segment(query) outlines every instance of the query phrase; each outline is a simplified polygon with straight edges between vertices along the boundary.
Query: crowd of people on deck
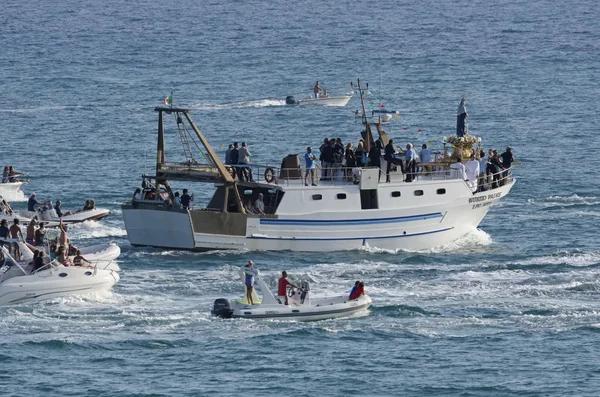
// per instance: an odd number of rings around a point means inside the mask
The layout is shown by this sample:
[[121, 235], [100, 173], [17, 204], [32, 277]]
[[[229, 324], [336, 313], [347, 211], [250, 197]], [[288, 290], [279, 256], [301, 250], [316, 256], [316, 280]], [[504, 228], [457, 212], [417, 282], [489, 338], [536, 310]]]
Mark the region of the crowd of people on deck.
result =
[[238, 177], [241, 181], [254, 182], [251, 165], [251, 159], [252, 154], [250, 153], [246, 142], [241, 142], [241, 148], [238, 142], [234, 142], [229, 145], [225, 155], [225, 164], [231, 166], [233, 171], [233, 177]]

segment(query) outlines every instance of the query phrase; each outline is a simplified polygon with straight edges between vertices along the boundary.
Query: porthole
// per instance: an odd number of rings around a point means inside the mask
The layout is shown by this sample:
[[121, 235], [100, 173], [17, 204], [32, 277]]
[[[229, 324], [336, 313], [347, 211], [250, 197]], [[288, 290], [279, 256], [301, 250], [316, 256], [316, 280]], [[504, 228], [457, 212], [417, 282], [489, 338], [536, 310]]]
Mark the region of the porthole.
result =
[[439, 188], [441, 189], [437, 189], [437, 194], [440, 195], [446, 194], [446, 189], [444, 188]]
[[393, 191], [391, 194], [392, 197], [399, 197], [401, 196], [401, 192], [399, 191]]
[[59, 277], [66, 277], [69, 275], [66, 273], [59, 273]]
[[345, 197], [347, 197], [345, 193], [338, 193], [336, 197], [338, 198], [336, 199], [343, 200], [347, 198]]
[[87, 276], [91, 276], [92, 274], [92, 272], [90, 271], [86, 271], [85, 274]]
[[415, 196], [423, 196], [423, 190], [415, 190], [414, 193]]
[[312, 199], [315, 200], [320, 200], [322, 199], [322, 195], [320, 194], [314, 194], [313, 196], [312, 194]]

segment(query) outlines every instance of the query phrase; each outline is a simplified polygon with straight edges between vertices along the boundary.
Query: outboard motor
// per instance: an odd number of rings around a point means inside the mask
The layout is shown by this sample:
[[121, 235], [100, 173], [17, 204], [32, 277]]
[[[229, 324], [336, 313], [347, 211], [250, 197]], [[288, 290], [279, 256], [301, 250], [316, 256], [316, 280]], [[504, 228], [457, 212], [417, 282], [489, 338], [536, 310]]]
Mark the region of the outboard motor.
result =
[[214, 301], [213, 308], [211, 311], [212, 315], [223, 318], [231, 318], [233, 313], [229, 299], [219, 298]]
[[287, 96], [285, 100], [287, 105], [295, 105], [299, 104], [299, 101], [295, 100], [294, 96]]

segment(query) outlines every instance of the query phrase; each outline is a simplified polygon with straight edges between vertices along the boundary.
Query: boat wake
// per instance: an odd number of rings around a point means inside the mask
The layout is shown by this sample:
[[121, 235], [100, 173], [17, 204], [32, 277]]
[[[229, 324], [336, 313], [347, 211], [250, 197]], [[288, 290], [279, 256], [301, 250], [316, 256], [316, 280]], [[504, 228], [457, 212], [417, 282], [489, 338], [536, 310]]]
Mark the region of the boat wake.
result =
[[254, 108], [275, 107], [284, 106], [286, 105], [285, 100], [273, 99], [261, 99], [257, 100], [243, 101], [221, 104], [212, 104], [199, 102], [190, 106], [191, 109], [206, 110], [220, 110], [233, 109]]
[[86, 239], [106, 237], [118, 237], [126, 235], [126, 230], [123, 228], [116, 225], [111, 225], [105, 222], [86, 221], [81, 223], [69, 225], [69, 232], [75, 239]]
[[15, 202], [23, 202], [27, 201], [27, 199], [24, 192], [20, 190], [16, 191], [9, 191], [2, 194], [2, 198], [6, 200], [6, 201], [10, 203]]

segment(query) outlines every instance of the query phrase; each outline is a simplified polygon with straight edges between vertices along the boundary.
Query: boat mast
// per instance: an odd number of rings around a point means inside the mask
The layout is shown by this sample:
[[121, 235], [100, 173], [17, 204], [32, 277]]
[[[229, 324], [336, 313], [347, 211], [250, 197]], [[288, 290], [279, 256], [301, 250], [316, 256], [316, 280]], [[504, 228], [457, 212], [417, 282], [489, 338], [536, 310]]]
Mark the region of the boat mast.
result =
[[[365, 126], [366, 135], [365, 140], [365, 151], [369, 154], [371, 143], [373, 138], [370, 125], [367, 120], [366, 111], [364, 100], [363, 91], [360, 84], [360, 79], [357, 79], [359, 92], [361, 100], [362, 110], [362, 122]], [[368, 83], [367, 86], [368, 88]]]

